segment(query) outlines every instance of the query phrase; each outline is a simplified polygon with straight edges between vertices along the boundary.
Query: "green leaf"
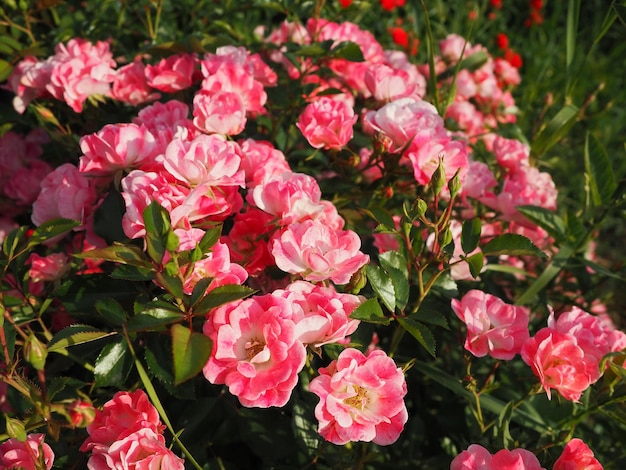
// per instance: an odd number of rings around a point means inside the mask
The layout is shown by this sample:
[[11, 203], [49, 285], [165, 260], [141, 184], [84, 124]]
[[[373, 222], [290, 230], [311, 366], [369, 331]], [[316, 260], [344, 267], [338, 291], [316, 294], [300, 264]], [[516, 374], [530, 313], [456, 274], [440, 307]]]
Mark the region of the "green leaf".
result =
[[559, 250], [541, 274], [528, 288], [516, 301], [516, 305], [525, 305], [531, 302], [536, 295], [549, 283], [553, 280], [569, 261], [570, 257], [574, 254], [574, 250], [569, 245], [564, 245]]
[[94, 327], [86, 325], [75, 324], [67, 327], [55, 334], [48, 344], [47, 348], [49, 352], [59, 352], [70, 346], [86, 343], [117, 334], [116, 332], [109, 332], [101, 331]]
[[110, 343], [105, 346], [96, 360], [94, 373], [95, 379], [95, 387], [111, 386], [120, 388], [124, 388], [124, 382], [129, 374], [132, 363], [130, 352], [124, 338], [120, 338], [114, 342]]
[[587, 134], [585, 144], [584, 155], [586, 175], [588, 179], [591, 191], [593, 202], [595, 206], [611, 203], [613, 194], [617, 188], [617, 184], [610, 160], [605, 149], [592, 134]]
[[110, 274], [110, 278], [116, 279], [140, 282], [143, 281], [150, 281], [155, 278], [155, 274], [153, 270], [130, 265], [117, 265]]
[[83, 259], [96, 259], [120, 263], [147, 269], [154, 270], [153, 266], [149, 259], [145, 256], [144, 252], [139, 247], [132, 245], [115, 244], [106, 248], [94, 249], [80, 253], [73, 254], [73, 256]]
[[319, 448], [321, 441], [316, 422], [313, 421], [307, 412], [310, 411], [307, 407], [297, 401], [293, 407], [293, 416], [292, 427], [294, 435], [305, 451], [308, 456], [314, 456]]
[[366, 300], [350, 313], [350, 318], [369, 323], [388, 325], [391, 321], [390, 318], [385, 316], [377, 299], [374, 298]]
[[427, 326], [411, 318], [398, 317], [397, 320], [399, 324], [415, 338], [416, 338], [421, 345], [426, 349], [431, 356], [436, 357], [435, 351], [436, 347], [436, 343], [433, 334]]
[[523, 256], [525, 255], [546, 258], [546, 255], [537, 247], [533, 243], [530, 239], [524, 236], [517, 234], [505, 233], [494, 238], [485, 245], [482, 250], [485, 256], [498, 255]]
[[388, 211], [382, 208], [378, 207], [373, 207], [368, 209], [364, 209], [364, 213], [365, 212], [377, 222], [382, 225], [389, 230], [395, 231], [395, 224], [391, 215]]
[[162, 287], [169, 293], [175, 297], [182, 299], [184, 296], [183, 285], [181, 280], [177, 277], [172, 276], [164, 272], [157, 272], [155, 277], [158, 284]]
[[127, 331], [131, 332], [142, 331], [155, 331], [161, 329], [174, 323], [180, 322], [185, 317], [182, 313], [164, 308], [155, 307], [151, 307], [144, 310], [140, 313], [130, 318], [127, 324]]
[[208, 278], [203, 278], [198, 281], [194, 287], [191, 296], [189, 297], [187, 305], [190, 306], [194, 306], [205, 294], [209, 285], [212, 282], [213, 278], [207, 277]]
[[380, 254], [379, 259], [381, 266], [386, 270], [391, 267], [401, 271], [405, 276], [408, 276], [407, 259], [401, 252], [397, 251], [387, 251]]
[[320, 43], [303, 46], [293, 52], [296, 56], [307, 57], [318, 57], [323, 56], [327, 54], [332, 43], [332, 41], [326, 41], [326, 43]]
[[564, 240], [566, 237], [566, 228], [565, 223], [561, 217], [553, 211], [537, 206], [523, 205], [525, 206], [517, 206], [516, 209], [523, 215], [531, 221], [548, 232], [555, 240], [560, 241]]
[[166, 209], [161, 206], [158, 202], [152, 201], [144, 210], [142, 214], [143, 216], [146, 232], [146, 243], [148, 256], [157, 264], [161, 264], [167, 247], [170, 241], [171, 225], [169, 214]]
[[14, 257], [15, 253], [21, 245], [23, 246], [25, 239], [25, 235], [29, 227], [21, 226], [16, 229], [11, 231], [5, 238], [2, 245], [3, 247], [3, 251], [6, 256], [10, 260]]
[[466, 254], [470, 253], [476, 249], [480, 240], [481, 230], [481, 221], [477, 218], [472, 219], [464, 221], [462, 226], [461, 241], [462, 248], [464, 253]]
[[342, 59], [347, 60], [353, 62], [362, 62], [365, 60], [362, 52], [360, 48], [356, 43], [347, 41], [339, 44], [330, 51], [330, 57], [337, 59]]
[[127, 319], [126, 313], [120, 304], [114, 298], [110, 298], [106, 299], [98, 299], [95, 303], [95, 308], [98, 313], [113, 325], [120, 326], [126, 323]]
[[503, 448], [507, 449], [513, 444], [514, 440], [510, 432], [510, 424], [513, 412], [514, 406], [515, 401], [511, 401], [503, 408], [498, 417], [497, 423], [494, 429], [494, 432], [498, 438], [502, 443]]
[[443, 314], [436, 310], [431, 307], [427, 308], [423, 308], [424, 304], [421, 306], [416, 315], [420, 322], [434, 325], [449, 329], [449, 325], [447, 319]]
[[477, 278], [480, 274], [483, 268], [484, 264], [484, 257], [483, 253], [479, 252], [471, 256], [464, 258], [465, 262], [467, 262], [471, 274], [473, 278]]
[[571, 104], [565, 106], [551, 119], [543, 130], [539, 134], [536, 138], [531, 147], [531, 154], [539, 158], [550, 148], [568, 133], [570, 129], [576, 121], [579, 113], [579, 108]]
[[159, 345], [155, 345], [158, 347], [152, 348], [148, 346], [145, 350], [145, 359], [149, 370], [158, 380], [165, 384], [172, 384], [174, 380], [174, 377], [171, 371], [164, 367], [164, 364], [171, 363], [171, 358], [166, 359], [162, 357], [165, 352], [164, 348]]
[[255, 290], [245, 286], [232, 284], [228, 285], [220, 286], [212, 290], [200, 301], [196, 304], [193, 310], [195, 315], [203, 315], [207, 313], [212, 309], [233, 301], [245, 298], [253, 294]]
[[366, 266], [366, 271], [367, 277], [373, 289], [386, 307], [392, 312], [395, 312], [396, 302], [395, 289], [392, 281], [388, 274], [383, 271], [380, 267], [371, 264]]
[[0, 59], [0, 82], [4, 81], [10, 76], [13, 71], [13, 66], [8, 62], [2, 59]]
[[65, 234], [81, 224], [79, 221], [60, 218], [50, 220], [43, 223], [35, 229], [29, 240], [28, 246], [32, 247], [42, 243], [54, 237]]
[[176, 386], [192, 378], [199, 373], [207, 362], [211, 354], [212, 342], [206, 335], [192, 331], [188, 328], [180, 324], [174, 324], [171, 329], [174, 370], [174, 383]]
[[120, 192], [112, 188], [109, 192], [102, 203], [95, 209], [93, 227], [96, 234], [101, 237], [109, 244], [126, 240], [128, 238], [125, 234], [122, 227], [122, 219], [125, 212], [125, 204]]
[[219, 239], [221, 235], [222, 231], [222, 226], [218, 224], [218, 226], [207, 229], [198, 244], [203, 253], [207, 253], [215, 244]]

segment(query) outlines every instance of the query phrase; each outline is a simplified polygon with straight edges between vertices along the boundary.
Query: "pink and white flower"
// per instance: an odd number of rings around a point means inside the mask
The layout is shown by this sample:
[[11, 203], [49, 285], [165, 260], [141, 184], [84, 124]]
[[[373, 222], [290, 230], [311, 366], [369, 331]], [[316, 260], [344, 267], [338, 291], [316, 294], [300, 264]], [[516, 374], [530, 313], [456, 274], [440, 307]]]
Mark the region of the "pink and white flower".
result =
[[320, 400], [315, 409], [315, 415], [319, 422], [318, 431], [327, 440], [335, 444], [342, 445], [352, 441], [373, 442], [380, 445], [389, 445], [397, 440], [408, 418], [408, 413], [403, 399], [407, 392], [406, 382], [402, 371], [383, 350], [374, 350], [367, 356], [352, 347], [341, 352], [338, 359], [325, 368], [319, 370], [320, 375], [311, 380], [309, 390], [319, 396]]
[[135, 106], [159, 99], [161, 95], [148, 85], [145, 73], [145, 64], [139, 60], [134, 61], [117, 69], [113, 78], [111, 93], [111, 97], [119, 101]]
[[346, 102], [335, 100], [326, 96], [323, 96], [308, 104], [300, 116], [296, 125], [300, 130], [311, 146], [315, 148], [321, 148], [339, 150], [345, 146], [349, 142], [353, 135], [353, 127], [358, 118], [354, 113], [353, 108], [349, 106]]
[[603, 470], [603, 467], [595, 457], [593, 452], [588, 445], [578, 438], [574, 438], [567, 443], [562, 453], [554, 464], [552, 470]]
[[29, 271], [29, 276], [33, 282], [50, 281], [54, 281], [63, 277], [70, 271], [70, 266], [68, 258], [64, 253], [53, 253], [43, 257], [35, 253], [32, 253], [27, 262], [31, 267]]
[[149, 86], [163, 92], [171, 93], [189, 88], [193, 83], [197, 63], [197, 59], [194, 54], [180, 53], [162, 59], [157, 63], [153, 65], [147, 65], [144, 72]]
[[306, 356], [305, 348], [296, 335], [296, 327], [293, 317], [293, 306], [286, 299], [267, 294], [230, 303], [213, 310], [204, 326], [204, 333], [214, 342], [211, 356], [203, 369], [204, 376], [213, 384], [226, 384], [233, 395], [237, 396], [243, 406], [265, 408], [273, 406], [285, 406], [298, 380], [298, 374], [304, 365]]
[[193, 123], [200, 130], [209, 134], [236, 135], [242, 132], [245, 127], [246, 121], [246, 110], [243, 101], [240, 96], [236, 93], [228, 91], [220, 91], [213, 93], [201, 89], [194, 97]]
[[44, 442], [45, 434], [28, 434], [25, 442], [22, 442], [14, 438], [9, 439], [0, 444], [0, 468], [10, 470], [35, 470], [40, 469], [40, 462], [42, 462], [47, 470], [52, 468], [54, 461], [54, 454], [50, 446]]
[[499, 298], [479, 290], [471, 290], [463, 296], [461, 300], [453, 299], [451, 303], [453, 310], [459, 319], [467, 325], [467, 335], [464, 348], [477, 357], [489, 355], [497, 359], [509, 360], [519, 353], [529, 336], [528, 326], [529, 320], [529, 310], [524, 307], [507, 304]]

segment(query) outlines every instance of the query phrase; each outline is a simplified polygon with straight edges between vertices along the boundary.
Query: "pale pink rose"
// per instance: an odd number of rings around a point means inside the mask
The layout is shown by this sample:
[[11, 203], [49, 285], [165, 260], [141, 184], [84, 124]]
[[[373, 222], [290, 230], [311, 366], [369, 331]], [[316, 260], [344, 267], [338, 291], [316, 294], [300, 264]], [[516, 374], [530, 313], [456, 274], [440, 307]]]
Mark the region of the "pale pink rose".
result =
[[213, 342], [211, 357], [203, 369], [204, 376], [213, 384], [226, 384], [233, 395], [237, 396], [243, 406], [265, 408], [273, 406], [285, 406], [298, 380], [298, 374], [304, 365], [306, 356], [305, 348], [297, 338], [292, 305], [286, 299], [267, 294], [227, 304], [212, 311], [204, 327], [204, 332]]
[[553, 470], [603, 470], [603, 467], [595, 457], [593, 451], [580, 438], [574, 438], [569, 441], [564, 448], [562, 453], [553, 466]]
[[353, 135], [353, 127], [358, 117], [354, 115], [354, 110], [342, 101], [337, 101], [325, 96], [323, 96], [308, 105], [301, 114], [296, 125], [300, 130], [311, 146], [315, 148], [320, 148], [340, 150], [349, 142]]
[[55, 455], [49, 445], [44, 442], [45, 434], [28, 434], [25, 442], [21, 442], [14, 438], [9, 439], [0, 444], [0, 468], [8, 470], [37, 470], [41, 468], [39, 462], [41, 461], [44, 463], [46, 470], [52, 469]]
[[264, 181], [278, 177], [284, 172], [292, 172], [283, 152], [275, 148], [271, 142], [267, 141], [260, 141], [252, 139], [247, 139], [239, 142], [242, 152], [241, 168], [245, 174], [246, 187], [252, 188], [260, 184]]
[[383, 350], [374, 350], [367, 356], [353, 348], [347, 348], [341, 352], [337, 360], [332, 362], [328, 367], [319, 369], [320, 374], [310, 382], [309, 390], [319, 396], [320, 400], [315, 409], [315, 415], [319, 422], [318, 430], [322, 437], [335, 444], [342, 445], [352, 441], [374, 442], [379, 445], [390, 445], [398, 439], [408, 419], [408, 413], [403, 399], [407, 392], [406, 382], [402, 371]]
[[367, 112], [364, 119], [364, 126], [368, 126], [375, 132], [379, 133], [389, 151], [393, 153], [398, 153], [411, 143], [418, 133], [430, 136], [437, 133], [437, 130], [444, 128], [444, 124], [435, 107], [428, 102], [411, 98], [401, 98], [385, 105], [376, 111]]
[[450, 470], [547, 470], [540, 463], [535, 455], [531, 452], [527, 450], [518, 448], [513, 450], [503, 449], [493, 455], [485, 448], [477, 444], [472, 444], [465, 450], [455, 457], [450, 466]]
[[496, 159], [499, 165], [511, 172], [515, 171], [522, 166], [529, 166], [529, 161], [530, 149], [527, 145], [516, 139], [508, 139], [498, 135], [493, 142], [493, 151]]
[[229, 247], [232, 260], [244, 267], [250, 275], [257, 275], [267, 267], [276, 265], [274, 259], [269, 251], [268, 240], [270, 234], [274, 231], [273, 216], [252, 206], [248, 206], [244, 212], [235, 214], [232, 227], [228, 234], [222, 237], [221, 241]]
[[203, 60], [201, 63], [203, 76], [205, 77], [201, 85], [201, 90], [205, 90], [212, 95], [218, 92], [229, 92], [237, 94], [242, 100], [244, 108], [247, 113], [261, 114], [265, 112], [264, 106], [267, 100], [267, 95], [262, 84], [254, 78], [253, 71], [247, 68], [243, 65], [232, 61], [226, 61], [221, 64], [211, 73], [211, 66], [207, 66]]
[[53, 253], [43, 257], [35, 253], [32, 253], [26, 263], [31, 265], [29, 272], [30, 279], [34, 282], [47, 281], [54, 281], [63, 277], [70, 271], [70, 266], [68, 257], [63, 253]]
[[451, 34], [439, 42], [439, 45], [441, 53], [445, 60], [452, 63], [456, 63], [463, 57], [467, 57], [472, 44], [466, 43], [466, 39], [459, 35], [455, 34]]
[[19, 62], [14, 68], [7, 80], [7, 85], [1, 87], [13, 91], [16, 95], [13, 99], [12, 103], [14, 108], [19, 114], [23, 114], [31, 101], [40, 97], [50, 96], [46, 86], [50, 79], [50, 75], [52, 71], [52, 61], [49, 59], [45, 61], [39, 61], [36, 57], [28, 56]]
[[319, 220], [308, 220], [303, 222], [289, 225], [277, 236], [271, 241], [270, 250], [276, 261], [276, 265], [282, 270], [289, 273], [301, 275], [303, 279], [314, 282], [330, 279], [335, 283], [341, 285], [348, 283], [351, 277], [363, 266], [369, 262], [369, 256], [364, 254], [360, 251], [361, 241], [356, 233], [348, 230], [333, 230]]
[[296, 281], [288, 286], [283, 290], [274, 291], [273, 295], [277, 295], [285, 298], [300, 308], [294, 310], [294, 320], [296, 324], [296, 334], [301, 342], [314, 348], [319, 348], [323, 345], [342, 341], [356, 330], [360, 322], [349, 318], [353, 310], [363, 302], [364, 298], [352, 294], [338, 293], [335, 288], [316, 285], [303, 281]]
[[92, 423], [86, 427], [89, 436], [83, 443], [79, 449], [83, 452], [94, 451], [94, 453], [105, 452], [114, 443], [142, 429], [148, 429], [157, 434], [161, 434], [165, 428], [161, 423], [158, 413], [143, 390], [138, 389], [134, 392], [121, 391], [115, 394], [112, 399], [106, 402], [101, 410], [96, 410], [96, 415]]
[[198, 129], [209, 134], [236, 135], [240, 133], [244, 130], [246, 122], [246, 111], [244, 103], [239, 94], [227, 91], [220, 91], [213, 93], [201, 89], [194, 97], [193, 101], [194, 107], [193, 113], [194, 117], [193, 122]]
[[197, 63], [197, 59], [194, 54], [182, 53], [178, 53], [162, 59], [156, 64], [146, 66], [144, 72], [149, 86], [163, 92], [171, 93], [189, 88], [193, 84], [195, 71]]
[[456, 101], [446, 108], [446, 119], [452, 119], [455, 123], [460, 132], [455, 132], [455, 135], [463, 136], [471, 142], [475, 142], [478, 136], [485, 132], [485, 126], [483, 114], [471, 103], [468, 101]]
[[30, 206], [37, 198], [39, 194], [41, 181], [54, 170], [48, 163], [41, 160], [32, 160], [27, 162], [14, 173], [11, 176], [4, 186], [3, 191], [8, 198], [18, 207]]
[[457, 101], [461, 100], [462, 101], [468, 100], [472, 98], [476, 95], [478, 91], [478, 87], [475, 80], [473, 75], [469, 71], [465, 69], [461, 69], [458, 74], [455, 82], [456, 90], [455, 100]]
[[184, 470], [184, 460], [175, 455], [165, 444], [164, 436], [156, 433], [153, 429], [147, 428], [145, 429], [138, 429], [131, 434], [117, 440], [104, 452], [94, 452], [88, 461], [87, 468], [92, 470]]
[[397, 99], [416, 95], [417, 84], [410, 81], [409, 73], [401, 69], [395, 69], [387, 65], [381, 64], [371, 64], [367, 69], [364, 75], [364, 81], [370, 93], [377, 101], [384, 102], [389, 102]]
[[94, 44], [84, 39], [76, 38], [70, 40], [65, 44], [60, 44], [56, 46], [50, 80], [46, 88], [55, 98], [65, 101], [75, 112], [80, 113], [87, 98], [93, 95], [110, 96], [110, 85], [113, 80], [115, 63], [110, 52], [108, 43], [101, 41]]
[[157, 148], [155, 136], [144, 126], [131, 123], [122, 123], [120, 124], [108, 124], [96, 133], [83, 136], [80, 140], [80, 146], [84, 155], [79, 158], [79, 170], [84, 173], [100, 175], [112, 174], [119, 170], [129, 171], [140, 167], [147, 161], [154, 160]]
[[[576, 339], [576, 343], [584, 350], [585, 354], [593, 357], [599, 362], [607, 353], [619, 351], [624, 348], [625, 338], [625, 334], [617, 329], [611, 324], [604, 321], [598, 316], [590, 314], [575, 306], [568, 311], [561, 312], [556, 318], [552, 311], [548, 319], [548, 327], [552, 328], [558, 332], [571, 335]], [[598, 379], [600, 373], [598, 370]]]
[[427, 82], [425, 77], [420, 72], [417, 66], [411, 62], [405, 52], [398, 50], [385, 50], [384, 53], [385, 57], [384, 62], [388, 65], [395, 69], [400, 69], [408, 73], [409, 77], [408, 80], [414, 87], [413, 96], [420, 99], [426, 95]]
[[[196, 284], [203, 278], [210, 278], [212, 279], [206, 290], [208, 292], [220, 286], [231, 284], [242, 285], [249, 275], [244, 268], [235, 263], [231, 263], [230, 256], [230, 252], [228, 246], [220, 242], [218, 242], [211, 247], [209, 252], [204, 254], [202, 259], [194, 263], [193, 270], [185, 269], [185, 265], [180, 267], [185, 271], [184, 278], [183, 289], [186, 294], [191, 294]], [[206, 232], [202, 229], [193, 229], [187, 230], [176, 229], [175, 233], [179, 238], [180, 243], [178, 251], [193, 250]], [[170, 256], [166, 256], [163, 262], [166, 263]]]
[[464, 183], [462, 187], [462, 194], [480, 201], [487, 200], [495, 201], [496, 197], [492, 189], [497, 186], [497, 182], [488, 165], [485, 163], [477, 161], [470, 161]]
[[467, 326], [467, 336], [464, 348], [477, 357], [489, 355], [497, 359], [509, 360], [519, 353], [529, 336], [528, 326], [529, 320], [529, 312], [527, 308], [506, 303], [499, 298], [479, 290], [474, 289], [467, 292], [460, 300], [452, 298], [451, 305], [453, 310], [457, 316]]
[[239, 167], [242, 159], [241, 150], [236, 142], [229, 141], [219, 135], [206, 135], [202, 134], [191, 141], [186, 141], [182, 139], [175, 139], [168, 145], [162, 158], [162, 163], [165, 170], [177, 180], [189, 187], [193, 187], [205, 184], [222, 187], [231, 186], [244, 187], [244, 174]]
[[275, 86], [277, 82], [277, 74], [266, 64], [258, 53], [251, 54], [246, 48], [227, 45], [216, 49], [215, 54], [209, 53], [205, 54], [201, 63], [203, 75], [206, 77], [216, 72], [222, 63], [233, 62], [243, 66], [251, 73], [254, 79], [264, 86]]
[[551, 398], [551, 389], [557, 390], [565, 399], [578, 402], [582, 394], [599, 376], [597, 359], [585, 354], [584, 350], [576, 343], [576, 339], [572, 335], [560, 333], [550, 328], [542, 328], [535, 336], [528, 339], [523, 345], [520, 353], [523, 360], [532, 368], [533, 372], [539, 379], [549, 399]]
[[97, 197], [96, 192], [91, 180], [79, 172], [78, 168], [71, 164], [67, 163], [58, 167], [46, 176], [41, 183], [41, 190], [36, 200], [33, 204], [32, 220], [34, 224], [38, 226], [45, 222], [59, 217], [77, 220], [84, 224], [74, 230], [84, 229], [84, 225], [95, 204]]
[[135, 106], [159, 99], [161, 95], [157, 93], [148, 85], [145, 73], [145, 64], [139, 60], [136, 60], [124, 66], [117, 69], [113, 79], [111, 91], [111, 97], [119, 101]]

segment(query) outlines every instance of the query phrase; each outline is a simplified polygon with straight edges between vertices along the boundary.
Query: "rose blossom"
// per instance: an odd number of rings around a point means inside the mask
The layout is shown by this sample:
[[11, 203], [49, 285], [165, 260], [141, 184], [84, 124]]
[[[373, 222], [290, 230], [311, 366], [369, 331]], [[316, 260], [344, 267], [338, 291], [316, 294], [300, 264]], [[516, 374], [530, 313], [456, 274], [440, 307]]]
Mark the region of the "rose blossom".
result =
[[243, 101], [237, 93], [226, 91], [219, 91], [214, 93], [204, 90], [200, 90], [194, 97], [193, 122], [196, 127], [202, 131], [210, 134], [235, 135], [240, 133], [244, 130], [246, 122], [246, 112]]
[[477, 444], [472, 444], [465, 450], [455, 457], [451, 463], [450, 470], [546, 470], [541, 465], [536, 457], [532, 452], [520, 448], [511, 450], [503, 449], [493, 455], [485, 448]]
[[70, 271], [70, 266], [68, 258], [64, 253], [53, 253], [44, 257], [40, 256], [36, 253], [32, 253], [27, 261], [31, 266], [29, 274], [30, 277], [33, 282], [48, 281], [54, 281], [61, 278]]
[[361, 241], [356, 233], [348, 230], [333, 230], [319, 220], [307, 220], [301, 223], [295, 223], [290, 225], [271, 241], [270, 250], [276, 261], [276, 265], [285, 272], [302, 275], [303, 279], [314, 282], [329, 279], [340, 285], [348, 283], [352, 275], [369, 262], [369, 256], [364, 254], [360, 251]]
[[143, 390], [139, 389], [134, 392], [121, 391], [116, 393], [111, 400], [105, 403], [101, 411], [97, 409], [95, 419], [86, 428], [89, 436], [83, 443], [80, 448], [83, 453], [93, 449], [94, 453], [105, 452], [113, 443], [126, 437], [141, 429], [148, 429], [160, 435], [166, 427], [161, 424], [158, 412], [151, 403]]
[[603, 467], [595, 457], [593, 452], [580, 438], [574, 438], [567, 443], [561, 455], [554, 464], [552, 470], [603, 470]]
[[343, 101], [338, 101], [324, 96], [307, 105], [301, 114], [296, 125], [300, 130], [311, 146], [315, 148], [320, 148], [340, 150], [349, 142], [353, 135], [353, 126], [358, 118], [351, 107]]
[[286, 299], [267, 294], [240, 301], [232, 302], [213, 310], [204, 326], [203, 332], [213, 341], [211, 356], [203, 369], [204, 376], [213, 384], [226, 384], [233, 395], [237, 396], [243, 406], [265, 408], [273, 406], [285, 406], [298, 380], [298, 374], [304, 365], [306, 356], [305, 348], [296, 336], [296, 328], [293, 318], [293, 306]]
[[162, 92], [171, 93], [188, 88], [193, 84], [194, 74], [197, 62], [195, 55], [184, 53], [179, 53], [160, 60], [157, 64], [146, 66], [144, 71], [148, 85]]
[[274, 291], [273, 295], [284, 297], [299, 308], [294, 310], [294, 320], [296, 324], [296, 334], [301, 342], [314, 348], [319, 348], [324, 345], [341, 341], [356, 331], [360, 322], [349, 317], [353, 310], [363, 302], [364, 298], [352, 294], [338, 293], [335, 288], [316, 285], [303, 281], [296, 281], [288, 286], [283, 290]]
[[413, 95], [417, 95], [416, 90], [417, 84], [410, 81], [409, 73], [401, 69], [395, 69], [390, 66], [382, 64], [371, 64], [367, 69], [364, 76], [364, 81], [369, 91], [376, 100], [382, 102], [388, 102]]
[[355, 348], [348, 348], [341, 352], [338, 358], [325, 368], [320, 368], [319, 375], [310, 382], [309, 390], [319, 396], [320, 400], [315, 409], [315, 415], [319, 422], [318, 431], [327, 440], [335, 444], [342, 445], [352, 441], [373, 442], [380, 445], [389, 445], [397, 440], [408, 418], [408, 414], [403, 398], [407, 392], [406, 383], [403, 372], [383, 350], [374, 350], [367, 356]]
[[165, 444], [164, 436], [156, 433], [152, 428], [139, 429], [123, 438], [117, 440], [104, 452], [94, 452], [88, 461], [87, 468], [91, 470], [131, 470], [184, 470], [184, 461], [173, 453]]
[[45, 434], [28, 434], [25, 442], [21, 442], [14, 438], [9, 439], [0, 444], [0, 468], [8, 470], [35, 470], [39, 468], [39, 461], [43, 459], [46, 470], [52, 469], [55, 455], [49, 445], [44, 442]]
[[112, 98], [122, 102], [127, 103], [133, 106], [137, 106], [160, 98], [160, 94], [155, 92], [148, 84], [145, 74], [145, 65], [141, 60], [137, 59], [132, 62], [124, 66], [117, 69], [113, 78], [111, 93]]
[[497, 359], [510, 360], [518, 353], [529, 336], [528, 328], [529, 316], [528, 308], [507, 304], [499, 298], [479, 290], [474, 289], [466, 293], [461, 300], [453, 299], [451, 303], [453, 310], [459, 319], [465, 323], [468, 331], [464, 348], [477, 357], [482, 357], [488, 354]]
[[573, 336], [561, 333], [551, 328], [542, 328], [535, 336], [528, 339], [522, 347], [520, 354], [523, 360], [532, 368], [533, 372], [539, 379], [549, 399], [551, 398], [551, 389], [557, 390], [565, 399], [578, 402], [582, 394], [599, 376], [597, 359], [586, 354]]
[[271, 142], [252, 139], [247, 139], [239, 142], [242, 152], [242, 159], [240, 167], [245, 173], [246, 188], [252, 188], [260, 184], [266, 180], [270, 180], [285, 172], [292, 172], [283, 152], [275, 148]]

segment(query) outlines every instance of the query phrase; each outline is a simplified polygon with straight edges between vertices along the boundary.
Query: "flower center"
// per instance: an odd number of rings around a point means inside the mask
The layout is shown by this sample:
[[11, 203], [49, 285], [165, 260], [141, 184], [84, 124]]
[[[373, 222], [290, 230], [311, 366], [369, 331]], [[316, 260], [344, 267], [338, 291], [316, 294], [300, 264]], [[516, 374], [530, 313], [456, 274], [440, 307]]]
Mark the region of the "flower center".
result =
[[246, 343], [245, 347], [247, 359], [250, 361], [259, 353], [265, 348], [265, 344], [260, 342], [256, 340], [251, 340]]
[[344, 403], [360, 410], [363, 410], [367, 402], [367, 390], [360, 386], [354, 384], [354, 388], [357, 395], [350, 397], [343, 400]]

